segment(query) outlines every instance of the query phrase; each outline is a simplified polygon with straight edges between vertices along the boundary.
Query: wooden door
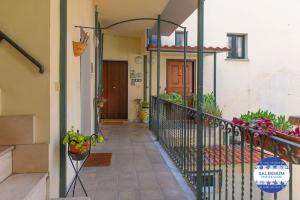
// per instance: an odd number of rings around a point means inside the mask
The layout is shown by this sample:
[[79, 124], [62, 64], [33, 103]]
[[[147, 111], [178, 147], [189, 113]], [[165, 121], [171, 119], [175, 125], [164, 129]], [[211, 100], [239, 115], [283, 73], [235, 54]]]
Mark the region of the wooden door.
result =
[[104, 106], [103, 111], [103, 119], [128, 119], [128, 65], [127, 61], [104, 61], [103, 68], [103, 95], [107, 100]]
[[[175, 60], [168, 60], [167, 63], [167, 91], [168, 93], [173, 92], [175, 92], [182, 95], [184, 94], [184, 62], [180, 60], [179, 61]], [[191, 61], [187, 61], [186, 76], [186, 91], [187, 97], [192, 96], [194, 88], [193, 67], [193, 62]]]

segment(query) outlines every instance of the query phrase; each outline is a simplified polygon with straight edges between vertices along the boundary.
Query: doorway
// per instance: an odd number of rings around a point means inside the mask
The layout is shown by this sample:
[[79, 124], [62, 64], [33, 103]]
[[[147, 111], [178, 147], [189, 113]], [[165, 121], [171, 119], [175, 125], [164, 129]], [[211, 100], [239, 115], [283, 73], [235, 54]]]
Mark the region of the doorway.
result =
[[102, 119], [128, 119], [128, 61], [103, 61], [103, 95], [107, 100], [104, 106], [103, 110], [103, 114]]
[[[167, 60], [167, 88], [166, 88], [168, 93], [175, 92], [181, 95], [184, 95], [184, 61], [182, 60]], [[186, 70], [186, 93], [187, 97], [191, 97], [193, 95], [194, 91], [194, 61], [187, 61]]]

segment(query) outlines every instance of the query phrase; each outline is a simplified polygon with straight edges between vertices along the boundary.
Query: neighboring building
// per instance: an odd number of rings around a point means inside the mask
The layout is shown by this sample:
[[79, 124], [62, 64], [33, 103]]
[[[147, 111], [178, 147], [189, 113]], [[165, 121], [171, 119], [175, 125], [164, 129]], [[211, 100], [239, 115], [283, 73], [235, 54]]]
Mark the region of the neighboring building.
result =
[[[228, 47], [234, 49], [231, 53], [221, 54], [217, 55], [217, 100], [223, 110], [225, 118], [230, 119], [234, 116], [239, 116], [249, 110], [254, 111], [260, 108], [269, 110], [278, 114], [282, 114], [287, 116], [300, 114], [299, 100], [300, 96], [298, 90], [300, 83], [300, 72], [299, 68], [300, 58], [296, 52], [300, 45], [300, 41], [298, 38], [300, 31], [299, 25], [300, 19], [297, 9], [300, 5], [300, 1], [290, 0], [284, 3], [277, 1], [246, 1], [232, 0], [224, 1], [212, 0], [205, 3], [205, 27], [204, 42], [207, 47], [214, 46]], [[188, 37], [188, 45], [193, 46], [197, 46], [197, 11], [195, 11], [182, 25], [187, 27]], [[213, 91], [213, 56], [205, 58], [205, 70], [204, 88], [206, 93]], [[163, 45], [176, 45], [176, 41], [181, 40], [174, 37], [182, 37], [180, 27], [169, 37], [163, 37]]]

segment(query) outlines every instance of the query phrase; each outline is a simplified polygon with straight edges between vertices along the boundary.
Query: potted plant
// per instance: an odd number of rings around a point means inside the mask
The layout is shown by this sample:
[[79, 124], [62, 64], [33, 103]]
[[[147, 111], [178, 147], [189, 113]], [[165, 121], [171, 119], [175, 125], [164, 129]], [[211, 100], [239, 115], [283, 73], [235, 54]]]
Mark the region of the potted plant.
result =
[[96, 107], [101, 109], [105, 106], [104, 105], [107, 101], [107, 99], [106, 99], [102, 96], [97, 96], [95, 99], [96, 103]]
[[[215, 98], [213, 93], [208, 93], [210, 94], [206, 94], [203, 96], [202, 111], [205, 113], [213, 115], [217, 117], [222, 117], [222, 111], [218, 105], [216, 103]], [[209, 126], [210, 121], [208, 117], [207, 116], [204, 120], [204, 126]], [[193, 104], [194, 108], [197, 108], [197, 96], [194, 96], [193, 99]], [[195, 121], [196, 123], [196, 119], [194, 119]]]
[[[170, 102], [174, 104], [181, 105], [183, 105], [183, 97], [181, 95], [174, 92], [170, 93], [164, 93], [160, 94], [160, 99], [162, 99], [166, 101]], [[164, 107], [165, 110], [162, 112], [165, 112], [166, 118], [166, 119], [171, 120], [175, 120], [179, 118], [181, 116], [174, 114], [173, 115], [174, 109], [172, 109], [172, 105], [173, 107], [174, 105], [166, 103]]]
[[73, 46], [73, 50], [74, 56], [81, 56], [84, 52], [87, 46], [88, 42], [88, 41], [90, 37], [88, 32], [85, 32], [84, 36], [80, 38], [80, 41], [78, 42], [74, 41], [72, 42]]
[[98, 143], [103, 143], [104, 141], [104, 137], [101, 135], [93, 135], [87, 136], [80, 133], [79, 130], [75, 131], [73, 126], [70, 130], [68, 130], [64, 138], [63, 143], [63, 144], [68, 145], [68, 151], [73, 160], [82, 160], [89, 154], [91, 146], [95, 146]]
[[149, 123], [149, 102], [147, 101], [142, 101], [141, 104], [140, 117], [142, 122], [145, 123]]
[[[244, 127], [246, 131], [243, 131], [244, 136], [247, 143], [251, 143], [255, 146], [263, 147], [265, 149], [271, 152], [275, 153], [275, 144], [269, 136], [274, 135], [287, 140], [294, 142], [300, 143], [300, 128], [298, 127], [293, 130], [292, 125], [288, 121], [285, 116], [278, 116], [273, 113], [268, 111], [259, 110], [256, 112], [248, 112], [247, 114], [243, 114], [240, 118], [233, 118], [232, 122], [236, 125]], [[285, 145], [280, 143], [279, 146], [279, 155], [284, 154]], [[300, 156], [300, 150], [295, 149], [294, 152], [294, 156]], [[287, 155], [283, 155], [282, 158], [288, 161], [290, 157]], [[253, 140], [251, 138], [253, 133]], [[248, 130], [251, 129], [252, 133]]]

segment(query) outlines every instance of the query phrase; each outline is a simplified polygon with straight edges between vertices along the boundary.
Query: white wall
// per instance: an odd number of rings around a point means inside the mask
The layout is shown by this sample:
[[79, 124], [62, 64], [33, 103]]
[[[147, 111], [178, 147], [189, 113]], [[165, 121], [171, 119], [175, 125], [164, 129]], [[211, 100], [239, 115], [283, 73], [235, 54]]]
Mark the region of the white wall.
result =
[[[224, 1], [216, 0], [205, 1], [205, 46], [219, 46], [223, 47], [228, 46], [226, 33], [244, 33], [248, 34], [248, 54], [249, 60], [226, 60], [227, 54], [218, 54], [217, 88], [218, 101], [223, 109], [226, 118], [231, 118], [249, 110], [268, 109], [278, 114], [292, 115], [300, 113], [300, 107], [297, 106], [300, 99], [300, 94], [296, 93], [300, 85], [300, 70], [297, 68], [300, 62], [300, 58], [297, 54], [300, 44], [300, 40], [297, 38], [300, 34], [300, 29], [298, 25], [300, 22], [300, 15], [298, 11], [300, 2], [295, 0], [289, 0], [284, 3], [279, 1], [263, 0], [250, 1], [230, 0]], [[197, 12], [194, 12], [183, 24], [188, 30], [189, 45], [197, 45]], [[212, 58], [205, 59], [205, 88], [211, 88], [212, 78], [211, 68], [212, 64]], [[164, 38], [163, 44], [174, 44], [174, 34], [168, 38]]]

